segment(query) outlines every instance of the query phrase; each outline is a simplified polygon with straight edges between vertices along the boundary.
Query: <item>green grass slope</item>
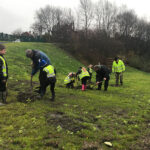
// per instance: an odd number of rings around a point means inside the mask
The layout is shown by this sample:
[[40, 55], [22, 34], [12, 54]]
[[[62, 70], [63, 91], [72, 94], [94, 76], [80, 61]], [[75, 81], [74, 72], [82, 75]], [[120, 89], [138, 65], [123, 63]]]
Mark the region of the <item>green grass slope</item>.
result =
[[[93, 91], [89, 89], [83, 93], [80, 89], [66, 89], [63, 85], [64, 77], [71, 71], [76, 71], [81, 64], [72, 57], [68, 55], [62, 50], [51, 44], [39, 43], [11, 43], [7, 44], [7, 53], [6, 57], [9, 65], [8, 96], [8, 104], [4, 106], [0, 106], [0, 149], [5, 150], [84, 150], [106, 150], [110, 149], [117, 150], [149, 150], [150, 144], [150, 96], [149, 92], [150, 82], [150, 74], [142, 72], [132, 68], [128, 67], [124, 75], [124, 87], [115, 87], [111, 86], [114, 82], [114, 74], [111, 75], [110, 85], [107, 92], [101, 91], [97, 91], [95, 86]], [[56, 98], [56, 102], [50, 102], [49, 98], [51, 95], [49, 88], [47, 88], [47, 92], [42, 100], [37, 100], [36, 95], [30, 88], [30, 74], [31, 70], [30, 65], [31, 60], [25, 57], [25, 50], [26, 48], [39, 49], [47, 53], [51, 60], [57, 71]], [[38, 86], [38, 74], [34, 78], [34, 87]], [[103, 143], [107, 141], [112, 143], [112, 148]]]

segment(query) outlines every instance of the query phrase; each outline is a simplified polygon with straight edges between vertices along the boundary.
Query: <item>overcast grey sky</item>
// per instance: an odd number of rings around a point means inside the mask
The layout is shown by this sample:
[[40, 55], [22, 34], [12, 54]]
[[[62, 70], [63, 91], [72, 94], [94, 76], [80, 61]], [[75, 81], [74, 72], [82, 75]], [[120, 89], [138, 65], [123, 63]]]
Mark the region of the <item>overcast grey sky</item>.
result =
[[[79, 0], [0, 0], [0, 32], [9, 33], [11, 33], [15, 30], [19, 28], [20, 28], [24, 31], [29, 31], [30, 29], [30, 27], [34, 20], [35, 11], [42, 7], [44, 7], [47, 5], [51, 5], [63, 7], [66, 7], [74, 9], [79, 5]], [[134, 9], [138, 16], [147, 18], [148, 20], [150, 17], [150, 8], [149, 10], [150, 4], [150, 0], [108, 0], [111, 2], [115, 2], [117, 6], [119, 6], [123, 4], [126, 4], [128, 8]], [[99, 1], [97, 0], [91, 0], [94, 2]]]

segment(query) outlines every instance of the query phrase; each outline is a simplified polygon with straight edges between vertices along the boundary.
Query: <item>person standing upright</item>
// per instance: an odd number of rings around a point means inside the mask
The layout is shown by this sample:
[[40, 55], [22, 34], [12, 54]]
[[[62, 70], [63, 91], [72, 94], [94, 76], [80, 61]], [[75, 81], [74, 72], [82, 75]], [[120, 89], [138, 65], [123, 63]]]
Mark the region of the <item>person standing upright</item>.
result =
[[112, 65], [112, 72], [115, 73], [116, 82], [116, 86], [119, 86], [119, 78], [120, 80], [120, 84], [123, 85], [123, 73], [125, 70], [125, 66], [123, 61], [118, 58], [120, 57], [115, 57], [115, 58]]
[[5, 85], [7, 85], [8, 73], [8, 68], [6, 60], [3, 55], [7, 54], [6, 53], [6, 49], [4, 45], [0, 44], [0, 98], [1, 98], [3, 103], [8, 103], [6, 102], [7, 94], [6, 90], [7, 86]]

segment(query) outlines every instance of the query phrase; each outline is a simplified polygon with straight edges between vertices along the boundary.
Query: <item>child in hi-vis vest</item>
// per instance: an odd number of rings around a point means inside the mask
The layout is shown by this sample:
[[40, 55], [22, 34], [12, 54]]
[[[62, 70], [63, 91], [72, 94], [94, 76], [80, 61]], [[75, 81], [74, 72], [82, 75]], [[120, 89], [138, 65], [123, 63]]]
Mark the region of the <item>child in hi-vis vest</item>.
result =
[[54, 101], [55, 97], [55, 92], [54, 88], [55, 90], [56, 76], [56, 72], [53, 66], [48, 64], [47, 63], [45, 60], [39, 60], [40, 68], [40, 74], [39, 78], [40, 82], [40, 92], [39, 92], [41, 96], [41, 98], [43, 97], [46, 91], [47, 86], [50, 85], [50, 89], [52, 94], [52, 98], [50, 100]]
[[70, 72], [66, 78], [64, 80], [64, 84], [65, 84], [67, 88], [74, 88], [75, 76], [77, 75], [73, 72]]
[[88, 80], [90, 76], [88, 71], [87, 71], [85, 67], [79, 67], [79, 69], [77, 73], [76, 74], [76, 78], [78, 76], [81, 81], [82, 85], [82, 86], [81, 90], [84, 91], [86, 90], [86, 86], [87, 80]]

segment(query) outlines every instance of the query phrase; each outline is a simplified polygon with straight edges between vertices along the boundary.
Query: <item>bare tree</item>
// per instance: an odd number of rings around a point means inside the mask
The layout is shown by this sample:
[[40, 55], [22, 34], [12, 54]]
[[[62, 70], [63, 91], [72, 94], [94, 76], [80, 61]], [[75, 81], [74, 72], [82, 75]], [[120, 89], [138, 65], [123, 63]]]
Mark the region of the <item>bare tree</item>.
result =
[[99, 0], [95, 5], [95, 9], [94, 13], [96, 17], [95, 20], [96, 18], [96, 26], [98, 30], [102, 30], [102, 23], [103, 19], [102, 21], [103, 10], [102, 12], [103, 6], [103, 0]]
[[133, 10], [129, 10], [127, 11], [126, 11], [122, 13], [118, 14], [116, 21], [118, 25], [119, 31], [120, 34], [124, 36], [134, 36], [134, 34], [136, 29], [137, 23], [137, 16]]
[[134, 36], [135, 37], [142, 40], [146, 40], [147, 38], [147, 31], [146, 33], [148, 24], [144, 19], [140, 19], [138, 20], [137, 21], [137, 25], [135, 29]]
[[114, 32], [116, 26], [115, 25], [115, 20], [117, 13], [117, 7], [115, 6], [116, 5], [111, 3], [107, 0], [100, 0], [96, 3], [95, 8], [96, 24], [96, 25], [98, 29], [99, 30], [103, 30], [110, 35]]
[[41, 36], [43, 32], [44, 29], [43, 28], [42, 23], [38, 22], [36, 22], [32, 24], [31, 29], [33, 30], [34, 34], [39, 35]]
[[44, 8], [42, 8], [36, 12], [35, 22], [32, 26], [32, 29], [36, 31], [37, 30], [40, 34], [46, 32], [44, 33], [49, 33], [47, 34], [51, 35], [52, 29], [54, 25], [59, 24], [60, 24], [62, 16], [62, 10], [59, 8], [58, 8], [51, 6], [47, 5], [49, 6], [47, 6]]
[[23, 33], [21, 28], [20, 28], [16, 29], [16, 30], [12, 32], [12, 35], [19, 36], [17, 37], [21, 36], [22, 32]]
[[80, 7], [81, 21], [83, 22], [83, 26], [85, 31], [85, 35], [87, 36], [87, 33], [88, 29], [90, 26], [93, 19], [93, 4], [91, 0], [80, 0]]

